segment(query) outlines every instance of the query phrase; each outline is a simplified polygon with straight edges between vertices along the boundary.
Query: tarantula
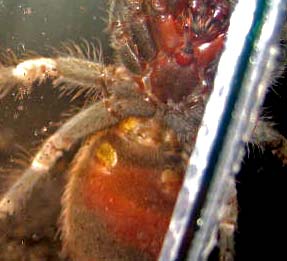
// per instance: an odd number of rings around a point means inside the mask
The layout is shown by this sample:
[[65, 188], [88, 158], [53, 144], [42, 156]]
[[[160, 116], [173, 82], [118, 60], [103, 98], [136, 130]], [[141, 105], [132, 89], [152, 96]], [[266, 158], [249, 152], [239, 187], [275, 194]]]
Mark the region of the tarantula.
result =
[[[61, 207], [60, 227], [63, 252], [73, 260], [122, 260], [154, 260], [158, 256], [183, 177], [188, 157], [192, 150], [207, 99], [211, 91], [218, 60], [223, 47], [234, 2], [230, 0], [129, 1], [125, 0], [109, 0], [109, 17], [107, 29], [111, 36], [111, 45], [116, 53], [115, 64], [107, 65], [102, 62], [101, 55], [93, 45], [84, 40], [81, 44], [66, 44], [63, 51], [57, 51], [57, 56], [50, 58], [37, 57], [20, 61], [10, 52], [4, 56], [0, 70], [0, 98], [17, 88], [20, 96], [30, 94], [35, 86], [48, 82], [72, 98], [85, 97], [87, 105], [64, 124], [45, 142], [23, 174], [2, 197], [0, 204], [0, 228], [6, 228], [8, 236], [17, 238], [32, 237], [36, 234], [47, 234]], [[284, 139], [271, 128], [268, 123], [259, 121], [254, 133], [254, 140], [278, 146]], [[228, 229], [235, 230], [234, 204], [230, 216], [224, 217]], [[229, 257], [232, 246], [222, 246]], [[268, 129], [269, 136], [261, 136], [263, 129]], [[66, 178], [60, 176], [67, 169]], [[62, 186], [64, 190], [61, 204]], [[50, 199], [46, 200], [45, 191]], [[51, 192], [54, 185], [55, 191]]]

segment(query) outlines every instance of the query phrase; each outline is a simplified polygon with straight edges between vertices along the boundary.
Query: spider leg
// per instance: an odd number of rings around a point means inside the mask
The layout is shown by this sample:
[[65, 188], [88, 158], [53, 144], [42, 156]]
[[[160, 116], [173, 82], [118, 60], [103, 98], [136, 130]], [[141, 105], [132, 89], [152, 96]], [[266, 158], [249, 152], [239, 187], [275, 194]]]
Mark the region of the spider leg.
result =
[[286, 165], [287, 163], [287, 141], [285, 137], [276, 130], [274, 128], [274, 124], [271, 122], [266, 121], [259, 119], [254, 129], [253, 134], [251, 138], [251, 142], [260, 147], [260, 149], [264, 150], [266, 148], [270, 148], [275, 156], [276, 156], [281, 159], [283, 164]]
[[53, 82], [54, 86], [59, 87], [64, 94], [72, 94], [74, 99], [82, 95], [86, 97], [90, 97], [97, 96], [101, 93], [103, 94], [104, 98], [108, 98], [109, 94], [109, 87], [115, 82], [121, 83], [122, 82], [130, 81], [130, 77], [124, 67], [116, 66], [111, 65], [107, 66], [101, 63], [72, 57], [60, 57], [56, 59], [57, 68], [59, 75]]
[[55, 77], [58, 75], [56, 67], [57, 67], [55, 60], [48, 58], [39, 58], [37, 59], [33, 59], [24, 61], [15, 66], [7, 66], [9, 67], [1, 66], [0, 69], [0, 98], [3, 98], [5, 96], [16, 87], [19, 87], [20, 95], [23, 95], [30, 92], [33, 84], [37, 82], [37, 81], [41, 82], [48, 78]]
[[227, 203], [222, 207], [222, 215], [219, 226], [218, 235], [219, 261], [230, 261], [234, 260], [235, 250], [235, 244], [234, 235], [237, 228], [238, 207], [237, 196], [237, 192], [234, 178], [232, 178], [228, 181], [231, 183], [232, 190], [229, 196]]
[[[98, 131], [109, 128], [119, 122], [120, 120], [129, 116], [150, 117], [155, 113], [155, 108], [144, 100], [142, 96], [133, 94], [131, 99], [123, 98], [118, 97], [126, 95], [125, 92], [122, 94], [114, 94], [111, 98], [112, 109], [117, 112], [117, 118], [107, 110], [103, 102], [96, 103], [78, 113], [68, 121], [53, 135], [45, 142], [33, 160], [29, 168], [26, 169], [21, 177], [3, 196], [0, 202], [0, 227], [4, 227], [6, 231], [14, 231], [18, 225], [23, 227], [24, 220], [31, 222], [37, 219], [37, 226], [41, 226], [41, 218], [34, 218], [37, 213], [33, 208], [33, 198], [35, 198], [34, 191], [42, 188], [54, 178], [51, 170], [55, 168], [66, 152], [70, 151], [73, 146], [89, 135]], [[47, 209], [47, 205], [44, 204], [41, 206]], [[44, 193], [39, 190], [38, 193]]]
[[100, 62], [93, 61], [69, 56], [65, 57], [60, 56], [56, 58], [44, 58], [44, 57], [25, 60], [19, 63], [15, 66], [0, 66], [0, 99], [5, 96], [14, 89], [18, 88], [20, 96], [31, 93], [32, 87], [40, 84], [48, 80], [52, 81], [53, 85], [60, 88], [64, 94], [72, 94], [74, 99], [83, 94], [89, 97], [97, 95], [115, 81], [120, 82], [131, 80], [124, 67], [114, 66], [107, 66]]

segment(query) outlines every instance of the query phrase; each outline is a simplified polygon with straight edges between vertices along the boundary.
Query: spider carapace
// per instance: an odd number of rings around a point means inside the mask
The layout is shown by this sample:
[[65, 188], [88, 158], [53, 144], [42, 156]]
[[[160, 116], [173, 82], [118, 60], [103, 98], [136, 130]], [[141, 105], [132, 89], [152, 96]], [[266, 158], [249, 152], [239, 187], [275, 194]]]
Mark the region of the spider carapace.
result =
[[[63, 154], [77, 141], [86, 138], [67, 173], [68, 179], [63, 197], [60, 227], [64, 252], [73, 260], [154, 260], [158, 257], [182, 180], [189, 155], [192, 149], [207, 98], [211, 92], [218, 59], [223, 48], [233, 4], [231, 0], [110, 0], [109, 5], [109, 16], [107, 30], [111, 36], [111, 45], [116, 54], [114, 65], [104, 65], [100, 60], [95, 61], [95, 49], [84, 40], [85, 49], [81, 45], [67, 44], [65, 53], [52, 58], [35, 58], [24, 61], [15, 66], [7, 65], [0, 67], [0, 93], [2, 97], [16, 86], [20, 87], [20, 93], [29, 93], [32, 85], [39, 84], [48, 78], [53, 84], [68, 94], [73, 93], [77, 97], [83, 94], [101, 99], [72, 118], [48, 139], [36, 156], [24, 176], [28, 173], [47, 172]], [[1, 209], [9, 209], [11, 200], [17, 201], [17, 188], [1, 200]], [[17, 204], [13, 204], [14, 213]]]

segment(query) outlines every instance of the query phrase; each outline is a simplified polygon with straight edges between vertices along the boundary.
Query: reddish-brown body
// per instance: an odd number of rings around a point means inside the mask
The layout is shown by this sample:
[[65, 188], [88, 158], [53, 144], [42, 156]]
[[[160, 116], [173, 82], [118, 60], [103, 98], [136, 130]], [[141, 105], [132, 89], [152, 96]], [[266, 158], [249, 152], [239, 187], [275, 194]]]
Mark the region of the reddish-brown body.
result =
[[[157, 256], [160, 250], [182, 179], [184, 170], [184, 165], [174, 133], [167, 130], [154, 119], [143, 119], [129, 118], [105, 133], [100, 132], [89, 139], [81, 150], [71, 171], [72, 176], [65, 195], [66, 213], [64, 213], [64, 234], [68, 253], [76, 260], [92, 260], [93, 256], [96, 260], [109, 259], [118, 259], [133, 260], [137, 259], [152, 260]], [[130, 148], [127, 155], [125, 147]], [[142, 156], [142, 149], [147, 154]]]
[[[71, 172], [72, 176], [65, 197], [66, 211], [64, 215], [64, 234], [68, 252], [75, 260], [95, 258], [99, 260], [103, 258], [133, 260], [155, 260], [159, 253], [169, 223], [176, 197], [182, 181], [185, 163], [183, 146], [171, 129], [166, 130], [164, 120], [158, 117], [149, 120], [136, 118], [127, 123], [123, 122], [117, 127], [108, 130], [106, 134], [97, 133], [89, 142], [86, 149], [82, 149]], [[175, 110], [177, 105], [169, 107], [168, 103], [184, 104], [187, 111], [191, 108], [185, 104], [186, 99], [194, 106], [202, 106], [211, 89], [217, 60], [223, 48], [231, 7], [228, 1], [162, 1], [114, 1], [116, 9], [111, 11], [113, 24], [110, 25], [113, 38], [112, 44], [118, 52], [119, 59], [129, 71], [128, 76], [136, 82], [135, 87], [154, 103], [168, 110]], [[102, 146], [106, 147], [104, 155], [98, 156]], [[198, 113], [195, 109], [192, 113]]]

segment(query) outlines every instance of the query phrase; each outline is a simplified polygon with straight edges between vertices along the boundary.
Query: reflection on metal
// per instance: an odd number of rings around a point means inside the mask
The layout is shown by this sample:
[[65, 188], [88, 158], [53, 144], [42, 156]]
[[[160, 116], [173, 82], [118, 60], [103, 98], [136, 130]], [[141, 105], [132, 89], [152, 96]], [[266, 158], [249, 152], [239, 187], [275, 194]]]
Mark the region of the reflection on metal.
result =
[[220, 60], [214, 86], [214, 90], [209, 100], [193, 153], [190, 160], [183, 186], [180, 192], [168, 232], [166, 236], [159, 260], [181, 260], [185, 258], [189, 260], [206, 260], [210, 251], [215, 244], [218, 225], [221, 213], [231, 188], [234, 176], [239, 169], [244, 151], [244, 144], [249, 138], [258, 114], [258, 110], [263, 100], [271, 73], [274, 67], [276, 57], [278, 53], [276, 45], [286, 6], [286, 0], [265, 0], [249, 1], [239, 0], [232, 15], [225, 49]]

